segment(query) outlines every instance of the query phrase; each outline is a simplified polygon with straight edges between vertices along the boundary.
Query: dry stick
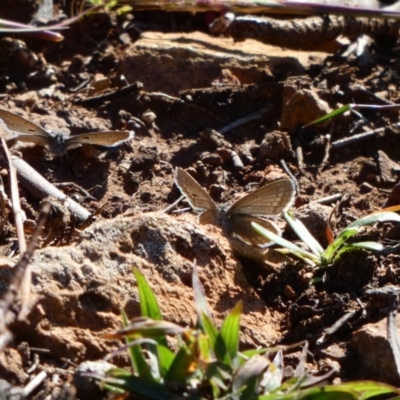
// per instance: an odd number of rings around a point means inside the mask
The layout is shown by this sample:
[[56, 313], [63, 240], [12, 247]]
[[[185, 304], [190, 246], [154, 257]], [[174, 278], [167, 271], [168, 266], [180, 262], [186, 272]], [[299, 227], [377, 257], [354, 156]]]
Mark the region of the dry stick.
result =
[[295, 184], [297, 192], [299, 190], [299, 186], [298, 182], [296, 178], [293, 174], [288, 167], [286, 163], [282, 158], [280, 161], [282, 168], [283, 168], [287, 174]]
[[352, 143], [358, 142], [358, 141], [372, 137], [380, 133], [385, 131], [385, 128], [379, 128], [374, 130], [368, 131], [364, 133], [358, 134], [347, 138], [341, 139], [331, 143], [331, 147], [334, 148], [339, 148]]
[[320, 346], [321, 345], [325, 342], [328, 337], [332, 335], [356, 314], [357, 310], [353, 310], [345, 314], [323, 333], [321, 337], [316, 341], [316, 345]]
[[55, 187], [23, 160], [14, 156], [12, 159], [12, 163], [16, 169], [21, 184], [36, 198], [41, 199], [48, 197], [52, 197], [63, 202], [68, 209], [79, 221], [83, 222], [90, 218], [91, 216], [90, 212], [63, 193]]
[[272, 106], [268, 104], [268, 105], [259, 110], [239, 119], [220, 129], [219, 128], [219, 133], [224, 134], [225, 134], [234, 129], [235, 129], [240, 126], [248, 123], [252, 121], [257, 120], [262, 118], [263, 114], [272, 109]]
[[[23, 212], [21, 208], [18, 188], [16, 171], [11, 161], [11, 157], [5, 139], [1, 138], [2, 150], [9, 168], [10, 178], [10, 182], [11, 198], [19, 246], [21, 258], [26, 251], [26, 241], [23, 226]], [[31, 269], [29, 265], [26, 268], [21, 284], [21, 294], [22, 304], [18, 319], [24, 319], [29, 312], [30, 304], [32, 304], [33, 300], [31, 292]]]
[[186, 197], [183, 195], [181, 195], [176, 201], [162, 211], [165, 213], [167, 213], [183, 200]]
[[11, 199], [13, 210], [16, 227], [19, 246], [21, 256], [26, 250], [26, 243], [23, 226], [23, 216], [24, 214], [21, 208], [20, 203], [18, 188], [16, 172], [11, 162], [10, 155], [7, 144], [3, 138], [0, 138], [1, 140], [2, 150], [10, 172]]
[[338, 193], [326, 197], [311, 201], [309, 204], [327, 204], [338, 201], [339, 200], [342, 198], [342, 194]]
[[14, 276], [3, 299], [0, 302], [0, 352], [4, 349], [13, 337], [7, 328], [7, 326], [14, 322], [17, 316], [17, 311], [13, 307], [17, 300], [19, 289], [21, 287], [25, 274], [26, 269], [27, 269], [34, 250], [36, 247], [43, 229], [45, 221], [50, 209], [50, 203], [45, 203], [41, 210], [38, 220], [36, 228], [27, 247], [27, 249], [20, 260], [14, 268]]
[[268, 44], [282, 47], [300, 49], [312, 49], [319, 46], [324, 42], [328, 42], [334, 40], [341, 35], [355, 37], [362, 33], [370, 35], [376, 35], [380, 34], [391, 35], [397, 38], [397, 32], [400, 26], [400, 21], [390, 21], [373, 18], [351, 18], [329, 15], [329, 20], [320, 16], [299, 19], [281, 20], [273, 18], [257, 16], [245, 16], [237, 17], [231, 24], [225, 33], [233, 37], [234, 41], [242, 41], [246, 39], [253, 39]]
[[199, 110], [208, 114], [216, 120], [217, 120], [223, 123], [227, 123], [227, 121], [216, 115], [207, 109], [195, 104], [185, 101], [182, 99], [175, 97], [169, 95], [161, 92], [154, 92], [150, 93], [143, 93], [144, 96], [146, 96], [158, 98], [163, 98], [172, 102], [174, 102], [182, 104], [186, 106], [194, 109]]
[[21, 396], [18, 398], [27, 398], [44, 380], [47, 376], [47, 373], [44, 371], [42, 371], [34, 377], [24, 388], [15, 388], [11, 389], [10, 394], [11, 399], [15, 396]]
[[305, 167], [304, 162], [303, 152], [302, 148], [298, 139], [293, 139], [294, 150], [295, 152], [296, 158], [298, 163], [298, 167], [301, 172], [303, 172]]
[[382, 97], [367, 89], [361, 85], [356, 85], [354, 88], [354, 90], [359, 90], [368, 95], [373, 99], [379, 101], [380, 101], [387, 105], [395, 105], [395, 103]]
[[110, 100], [113, 100], [117, 98], [129, 95], [133, 93], [139, 93], [143, 88], [143, 84], [140, 82], [136, 82], [128, 86], [123, 87], [108, 93], [83, 99], [79, 99], [73, 100], [73, 104], [79, 104], [83, 105], [90, 106]]

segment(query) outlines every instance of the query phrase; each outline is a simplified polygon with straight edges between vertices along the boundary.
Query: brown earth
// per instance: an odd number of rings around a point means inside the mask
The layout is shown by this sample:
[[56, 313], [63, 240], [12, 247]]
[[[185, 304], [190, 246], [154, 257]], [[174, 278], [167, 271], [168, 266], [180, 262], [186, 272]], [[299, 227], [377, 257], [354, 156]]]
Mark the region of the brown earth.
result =
[[[131, 268], [138, 267], [149, 281], [159, 300], [165, 319], [185, 326], [193, 324], [195, 317], [191, 276], [194, 259], [214, 316], [218, 324], [239, 299], [243, 301], [241, 349], [308, 340], [312, 354], [308, 365], [315, 374], [335, 368], [337, 379], [378, 379], [396, 385], [400, 383], [382, 325], [387, 304], [371, 301], [363, 292], [364, 288], [398, 284], [398, 249], [386, 254], [350, 253], [332, 268], [317, 272], [294, 260], [269, 259], [276, 264], [274, 270], [249, 259], [235, 257], [220, 229], [211, 225], [199, 225], [192, 212], [177, 213], [183, 206], [164, 212], [180, 195], [172, 173], [177, 166], [188, 170], [218, 203], [229, 202], [255, 187], [286, 176], [280, 160], [284, 160], [299, 185], [294, 210], [323, 246], [327, 246], [326, 232], [327, 222], [335, 234], [357, 218], [398, 202], [399, 146], [398, 111], [362, 110], [309, 129], [301, 126], [346, 103], [382, 104], [399, 100], [398, 59], [376, 51], [374, 62], [362, 67], [357, 59], [340, 57], [326, 51], [300, 52], [270, 46], [250, 40], [235, 44], [231, 38], [208, 36], [204, 15], [138, 13], [132, 21], [102, 13], [89, 16], [63, 33], [66, 39], [58, 44], [7, 35], [0, 40], [0, 106], [24, 116], [48, 129], [73, 134], [113, 129], [132, 129], [136, 135], [134, 140], [106, 153], [86, 146], [69, 151], [67, 156], [57, 158], [45, 149], [29, 145], [15, 147], [27, 163], [77, 201], [95, 216], [85, 227], [67, 213], [47, 224], [50, 244], [35, 252], [33, 260], [33, 290], [38, 300], [26, 322], [10, 325], [14, 340], [0, 356], [0, 377], [14, 387], [23, 387], [43, 370], [47, 376], [34, 393], [34, 398], [64, 398], [105, 396], [73, 376], [78, 364], [100, 359], [119, 346], [117, 342], [103, 340], [103, 334], [121, 327], [120, 308], [125, 309], [131, 319], [139, 314], [138, 295]], [[361, 239], [381, 241], [389, 247], [400, 238], [397, 227], [387, 224], [366, 230]], [[41, 202], [20, 184], [21, 205], [30, 228], [35, 225]], [[14, 255], [16, 234], [10, 207], [6, 206], [2, 242], [4, 255]], [[337, 140], [378, 128], [385, 128], [371, 137], [339, 147]], [[350, 311], [355, 314], [321, 344], [317, 342], [326, 330]], [[224, 131], [224, 127], [266, 107], [256, 119]], [[13, 272], [6, 267], [1, 270], [2, 292], [6, 291]], [[336, 194], [341, 195], [332, 202], [321, 206], [314, 201]], [[118, 366], [128, 365], [125, 355], [111, 359]], [[295, 367], [298, 353], [287, 357], [286, 364]], [[8, 193], [8, 174], [5, 168], [1, 173]], [[284, 237], [296, 241], [294, 233], [285, 230]], [[139, 81], [129, 92], [118, 90]], [[323, 278], [318, 284], [310, 285], [311, 277]], [[104, 95], [117, 92], [111, 99]]]

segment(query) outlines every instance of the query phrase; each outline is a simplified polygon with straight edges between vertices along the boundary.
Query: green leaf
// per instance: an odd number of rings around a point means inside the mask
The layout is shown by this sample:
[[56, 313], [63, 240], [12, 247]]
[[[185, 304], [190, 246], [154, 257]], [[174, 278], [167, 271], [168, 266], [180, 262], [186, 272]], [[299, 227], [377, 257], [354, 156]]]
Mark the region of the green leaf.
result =
[[392, 212], [377, 212], [358, 219], [349, 225], [346, 229], [354, 227], [358, 227], [367, 225], [371, 225], [375, 223], [382, 222], [386, 222], [390, 221], [395, 222], [400, 222], [400, 215], [396, 213]]
[[141, 315], [144, 317], [148, 317], [154, 320], [162, 320], [162, 314], [155, 296], [145, 277], [137, 268], [133, 268], [133, 272], [136, 278], [138, 286], [139, 295], [141, 311]]
[[254, 399], [254, 394], [258, 392], [258, 386], [261, 379], [264, 373], [268, 367], [270, 363], [268, 359], [264, 356], [256, 356], [251, 358], [242, 365], [238, 369], [233, 379], [232, 386], [232, 391], [235, 392], [240, 391], [244, 391], [240, 397], [241, 400], [250, 399]]
[[[353, 382], [349, 382], [338, 385], [339, 388], [344, 389], [348, 388], [354, 390], [358, 391], [360, 394], [359, 400], [366, 400], [373, 397], [386, 394], [395, 393], [400, 396], [400, 390], [397, 388], [383, 383], [371, 381], [355, 381]], [[330, 386], [330, 388], [334, 388], [336, 386]]]
[[381, 243], [369, 241], [365, 241], [367, 242], [359, 242], [348, 245], [350, 247], [358, 249], [362, 249], [376, 251], [381, 251], [385, 248], [384, 247]]
[[198, 318], [200, 325], [203, 325], [203, 315], [206, 315], [211, 321], [211, 313], [208, 306], [203, 286], [198, 276], [197, 271], [195, 263], [193, 266], [192, 279], [192, 284], [194, 293], [194, 297]]
[[235, 367], [237, 366], [239, 361], [238, 358], [239, 341], [240, 329], [240, 317], [242, 312], [243, 306], [242, 301], [239, 301], [231, 311], [230, 311], [225, 319], [220, 331], [220, 335], [222, 339], [225, 344], [228, 355], [230, 360], [229, 364]]
[[[137, 280], [139, 296], [141, 312], [142, 317], [147, 317], [157, 321], [158, 320], [162, 320], [162, 316], [161, 311], [154, 293], [143, 274], [136, 268], [133, 268], [133, 272]], [[167, 347], [167, 341], [165, 335], [162, 335], [157, 338], [153, 338], [160, 344]], [[157, 352], [155, 346], [149, 345], [145, 347], [156, 355]]]
[[[150, 368], [145, 359], [141, 345], [134, 345], [129, 347], [128, 351], [132, 366], [138, 375], [143, 378], [150, 380], [154, 380], [151, 374]], [[130, 323], [124, 310], [122, 310], [123, 326], [125, 327]], [[133, 340], [128, 337], [125, 337], [125, 343], [128, 344]]]
[[195, 356], [190, 350], [190, 348], [186, 346], [182, 346], [178, 351], [174, 358], [172, 363], [165, 377], [166, 382], [185, 382], [194, 372], [197, 367], [197, 360]]
[[303, 128], [323, 122], [327, 120], [338, 116], [350, 110], [354, 107], [352, 104], [347, 104], [317, 119], [303, 126]]
[[216, 344], [218, 335], [218, 330], [214, 323], [208, 315], [204, 314], [203, 314], [201, 318], [202, 322], [202, 327], [203, 331], [208, 337], [211, 343], [212, 348], [215, 349]]
[[263, 388], [264, 393], [269, 393], [274, 391], [280, 387], [282, 383], [283, 373], [283, 355], [282, 351], [278, 351], [274, 358], [272, 362], [270, 362], [267, 370], [263, 374], [262, 379], [260, 383], [260, 388]]
[[317, 240], [315, 239], [304, 225], [300, 220], [295, 218], [287, 212], [283, 213], [284, 218], [288, 223], [296, 234], [308, 247], [315, 256], [319, 257], [323, 254], [324, 250]]
[[329, 264], [333, 262], [333, 258], [340, 247], [351, 237], [359, 233], [359, 228], [357, 227], [350, 228], [348, 227], [342, 231], [335, 240], [334, 242], [329, 245], [325, 251], [325, 252], [322, 257], [325, 264]]
[[273, 242], [288, 249], [295, 254], [297, 253], [309, 259], [316, 264], [320, 264], [321, 262], [320, 258], [309, 252], [303, 249], [291, 242], [283, 238], [264, 228], [260, 225], [254, 222], [250, 223], [256, 231], [264, 237]]
[[157, 345], [157, 351], [159, 363], [159, 367], [160, 375], [164, 378], [166, 377], [170, 369], [172, 364], [175, 357], [175, 354], [168, 348], [162, 345]]
[[109, 385], [117, 389], [121, 389], [139, 397], [139, 398], [153, 400], [176, 400], [181, 398], [170, 393], [165, 385], [155, 382], [150, 382], [141, 378], [132, 375], [119, 369], [109, 370], [108, 377], [101, 380], [107, 385]]

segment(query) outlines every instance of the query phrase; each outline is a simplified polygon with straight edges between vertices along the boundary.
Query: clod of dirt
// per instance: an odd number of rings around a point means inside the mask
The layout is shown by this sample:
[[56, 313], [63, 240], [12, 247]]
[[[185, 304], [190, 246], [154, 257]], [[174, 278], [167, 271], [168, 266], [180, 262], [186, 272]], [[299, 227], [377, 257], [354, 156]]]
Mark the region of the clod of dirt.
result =
[[[118, 72], [123, 75], [131, 82], [140, 80], [148, 91], [162, 91], [171, 95], [176, 95], [182, 90], [187, 88], [187, 82], [191, 82], [191, 88], [209, 87], [221, 74], [222, 70], [229, 69], [241, 84], [260, 83], [264, 80], [266, 74], [276, 73], [284, 76], [289, 70], [291, 74], [300, 75], [308, 61], [308, 55], [301, 53], [287, 58], [284, 50], [280, 50], [282, 57], [270, 56], [269, 46], [264, 46], [251, 41], [238, 44], [227, 38], [214, 38], [200, 32], [185, 34], [164, 34], [153, 32], [146, 32], [135, 44], [125, 49], [125, 57], [121, 62]], [[278, 49], [274, 48], [275, 55]], [[318, 55], [322, 53], [314, 53]]]
[[[320, 99], [316, 93], [310, 90], [303, 89], [296, 92], [283, 106], [281, 120], [280, 119], [282, 129], [290, 131], [294, 130], [300, 126], [317, 119], [330, 112], [331, 112], [331, 108], [329, 107], [328, 103]], [[321, 126], [327, 126], [330, 121], [325, 121], [327, 122], [321, 123]]]
[[327, 246], [326, 232], [327, 222], [333, 209], [331, 207], [323, 205], [316, 203], [313, 204], [302, 206], [297, 209], [295, 214], [298, 219], [306, 226], [309, 231], [317, 240], [323, 246]]
[[[354, 367], [349, 369], [354, 373], [353, 379], [371, 379], [388, 383], [398, 387], [400, 384], [400, 378], [398, 374], [391, 348], [387, 339], [387, 324], [386, 319], [383, 319], [376, 323], [371, 323], [364, 326], [353, 334], [349, 347], [351, 357], [349, 360]], [[397, 331], [400, 327], [400, 318], [397, 316]]]
[[77, 397], [82, 399], [91, 398], [102, 398], [106, 395], [106, 390], [101, 388], [99, 382], [85, 375], [86, 374], [95, 374], [98, 376], [103, 376], [109, 370], [116, 366], [102, 360], [97, 361], [86, 361], [80, 364], [74, 373], [73, 381], [72, 382], [76, 389], [77, 393], [76, 392]]
[[384, 182], [393, 183], [397, 181], [397, 178], [396, 173], [400, 173], [400, 165], [389, 158], [386, 153], [381, 150], [378, 150], [378, 162], [381, 175], [382, 179]]

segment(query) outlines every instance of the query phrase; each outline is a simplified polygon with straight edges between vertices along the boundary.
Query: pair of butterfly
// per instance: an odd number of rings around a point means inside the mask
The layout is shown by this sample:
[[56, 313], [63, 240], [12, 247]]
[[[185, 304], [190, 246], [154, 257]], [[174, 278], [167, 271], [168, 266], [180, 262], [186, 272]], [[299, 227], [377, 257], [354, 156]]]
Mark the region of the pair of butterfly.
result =
[[250, 193], [241, 198], [229, 206], [227, 205], [217, 206], [205, 190], [201, 187], [197, 181], [181, 168], [176, 168], [175, 173], [175, 183], [188, 200], [192, 208], [196, 210], [202, 210], [203, 212], [200, 216], [200, 222], [206, 223], [210, 222], [220, 226], [226, 235], [236, 238], [249, 245], [260, 247], [265, 247], [269, 245], [268, 240], [260, 236], [253, 228], [251, 224], [254, 221], [266, 229], [275, 233], [281, 236], [281, 230], [272, 221], [264, 219], [263, 217], [275, 218], [288, 209], [293, 204], [296, 192], [296, 188], [294, 182], [289, 179], [284, 179], [273, 182]]
[[4, 140], [9, 141], [13, 140], [32, 143], [47, 147], [54, 155], [61, 155], [74, 148], [85, 144], [92, 145], [97, 145], [105, 147], [114, 147], [119, 145], [134, 138], [134, 131], [108, 131], [87, 133], [73, 136], [69, 136], [59, 133], [53, 133], [46, 130], [40, 126], [16, 114], [5, 109], [0, 108], [0, 135]]

